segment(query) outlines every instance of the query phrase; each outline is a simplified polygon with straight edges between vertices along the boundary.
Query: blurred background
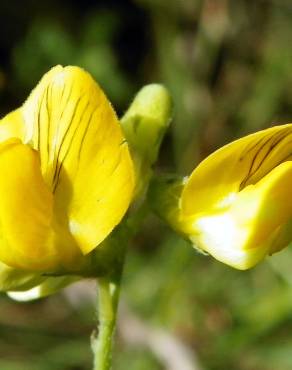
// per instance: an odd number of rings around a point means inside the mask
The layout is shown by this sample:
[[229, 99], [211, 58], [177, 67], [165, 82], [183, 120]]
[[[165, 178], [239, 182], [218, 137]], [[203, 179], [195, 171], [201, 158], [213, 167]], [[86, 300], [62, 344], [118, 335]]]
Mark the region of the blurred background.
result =
[[[157, 171], [175, 171], [185, 175], [204, 157], [223, 144], [246, 133], [292, 120], [292, 4], [290, 0], [106, 0], [102, 1], [10, 0], [0, 2], [0, 112], [2, 116], [22, 103], [44, 72], [56, 64], [74, 64], [86, 68], [102, 86], [119, 114], [123, 114], [136, 91], [146, 83], [162, 82], [169, 88], [175, 103], [174, 121], [163, 143]], [[189, 244], [173, 233], [153, 215], [149, 215], [143, 224], [143, 229], [130, 246], [126, 265], [114, 359], [114, 370], [292, 370], [292, 251], [287, 249], [248, 272], [235, 271], [208, 257], [197, 254]], [[83, 282], [68, 288], [58, 295], [33, 303], [21, 304], [10, 301], [5, 295], [0, 295], [0, 370], [86, 370], [92, 368], [89, 339], [96, 317], [94, 308], [95, 286], [93, 282]]]

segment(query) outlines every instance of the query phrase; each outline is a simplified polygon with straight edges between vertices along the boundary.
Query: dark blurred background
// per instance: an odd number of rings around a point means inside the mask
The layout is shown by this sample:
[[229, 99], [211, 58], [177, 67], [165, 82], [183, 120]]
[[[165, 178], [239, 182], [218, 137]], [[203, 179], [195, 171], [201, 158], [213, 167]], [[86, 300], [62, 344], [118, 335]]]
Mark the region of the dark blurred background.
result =
[[[136, 91], [146, 83], [162, 82], [170, 89], [175, 104], [174, 120], [163, 144], [157, 171], [175, 171], [185, 175], [205, 156], [223, 144], [244, 134], [276, 124], [290, 122], [292, 118], [292, 0], [121, 0], [88, 1], [24, 0], [0, 1], [0, 114], [4, 114], [20, 105], [43, 74], [55, 64], [74, 64], [86, 68], [102, 86], [120, 115], [124, 112]], [[292, 370], [292, 251], [287, 249], [248, 272], [235, 271], [208, 257], [197, 254], [190, 245], [174, 234], [153, 215], [148, 216], [140, 233], [130, 247], [125, 272], [118, 331], [114, 356], [114, 370]], [[21, 304], [12, 302], [2, 294], [0, 298], [0, 370], [83, 370], [92, 368], [89, 338], [96, 316], [94, 309], [95, 285], [89, 282], [83, 282], [68, 288], [58, 295], [33, 303]]]

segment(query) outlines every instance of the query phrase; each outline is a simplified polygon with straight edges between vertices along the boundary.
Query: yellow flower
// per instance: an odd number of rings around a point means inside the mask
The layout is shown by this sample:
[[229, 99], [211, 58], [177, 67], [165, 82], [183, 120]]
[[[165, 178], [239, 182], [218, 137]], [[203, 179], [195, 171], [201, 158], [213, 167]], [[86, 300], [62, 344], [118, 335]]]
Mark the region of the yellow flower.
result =
[[129, 206], [135, 186], [133, 164], [116, 115], [104, 94], [88, 73], [77, 67], [65, 67], [57, 66], [46, 74], [23, 105], [0, 121], [0, 261], [7, 266], [19, 269], [33, 271], [54, 271], [60, 269], [71, 269], [77, 266], [82, 256], [90, 252], [103, 241], [122, 218]]
[[238, 269], [247, 269], [255, 265], [267, 255], [275, 252], [288, 245], [292, 238], [292, 203], [291, 198], [292, 176], [292, 123], [267, 129], [242, 138], [227, 145], [218, 150], [201, 162], [186, 181], [181, 194], [179, 218], [176, 222], [176, 228], [186, 234], [199, 249], [209, 253], [217, 259]]

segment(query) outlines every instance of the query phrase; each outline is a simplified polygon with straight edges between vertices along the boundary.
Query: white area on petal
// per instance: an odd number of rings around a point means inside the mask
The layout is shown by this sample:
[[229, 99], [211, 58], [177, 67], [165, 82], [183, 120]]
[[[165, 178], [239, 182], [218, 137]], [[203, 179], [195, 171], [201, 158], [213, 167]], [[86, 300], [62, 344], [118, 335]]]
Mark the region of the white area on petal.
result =
[[16, 301], [23, 302], [34, 300], [40, 298], [41, 294], [41, 285], [40, 285], [26, 291], [11, 291], [7, 293], [9, 297]]
[[208, 217], [202, 217], [196, 220], [193, 226], [195, 231], [191, 241], [203, 250], [207, 252], [220, 261], [238, 269], [244, 270], [251, 267], [257, 263], [267, 252], [266, 248], [253, 248], [248, 250], [244, 248], [249, 237], [248, 230], [238, 225], [229, 212], [224, 213]]

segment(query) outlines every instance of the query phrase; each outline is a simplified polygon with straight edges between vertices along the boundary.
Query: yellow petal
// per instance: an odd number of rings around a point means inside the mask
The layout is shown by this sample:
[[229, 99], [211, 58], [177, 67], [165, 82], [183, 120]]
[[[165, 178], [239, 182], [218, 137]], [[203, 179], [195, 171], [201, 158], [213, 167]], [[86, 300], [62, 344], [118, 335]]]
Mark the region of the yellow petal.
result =
[[[292, 183], [292, 162], [288, 161], [281, 164], [264, 177], [255, 185], [250, 185], [234, 196], [232, 203], [228, 209], [222, 212], [206, 215], [193, 215], [194, 218], [193, 225], [194, 230], [193, 241], [199, 243], [200, 248], [208, 252], [219, 260], [232, 266], [241, 269], [246, 269], [253, 266], [270, 253], [281, 249], [287, 245], [287, 232], [286, 227], [292, 215], [292, 204], [289, 200]], [[285, 237], [281, 231], [285, 228]]]
[[238, 198], [231, 209], [234, 216], [243, 223], [246, 228], [250, 231], [250, 236], [245, 248], [252, 248], [260, 244], [275, 230], [280, 226], [286, 224], [292, 216], [292, 203], [290, 199], [292, 183], [292, 162], [288, 161], [281, 164], [273, 170], [256, 184], [249, 186], [239, 193]]
[[0, 144], [0, 171], [1, 175], [0, 180], [0, 260], [9, 266], [21, 269], [32, 270], [46, 269], [55, 263], [56, 253], [50, 242], [50, 228], [53, 211], [53, 200], [52, 195], [43, 180], [40, 170], [39, 159], [37, 153], [28, 146], [23, 144], [17, 139], [12, 139]]
[[192, 173], [186, 185], [182, 195], [182, 209], [185, 214], [223, 210], [228, 207], [233, 200], [234, 195], [248, 185], [256, 183], [279, 164], [292, 158], [292, 124], [276, 126], [239, 139], [223, 147], [216, 151], [200, 163], [198, 167]]
[[116, 116], [109, 102], [100, 88], [93, 80], [90, 75], [79, 68], [58, 66], [46, 74], [27, 100], [22, 109], [26, 129], [25, 142], [32, 142], [33, 147], [40, 152], [42, 174], [47, 184], [54, 194], [55, 201], [54, 210], [54, 223], [59, 230], [66, 230], [71, 232], [83, 253], [88, 253], [106, 238], [106, 237], [119, 222], [125, 213], [130, 203], [134, 186], [133, 164], [129, 154], [128, 146], [124, 138]]
[[25, 139], [26, 127], [25, 127], [23, 118], [22, 113], [20, 109], [18, 109], [14, 111], [5, 116], [4, 118], [0, 120], [0, 142], [6, 141], [7, 140], [13, 137], [21, 139], [23, 142]]

